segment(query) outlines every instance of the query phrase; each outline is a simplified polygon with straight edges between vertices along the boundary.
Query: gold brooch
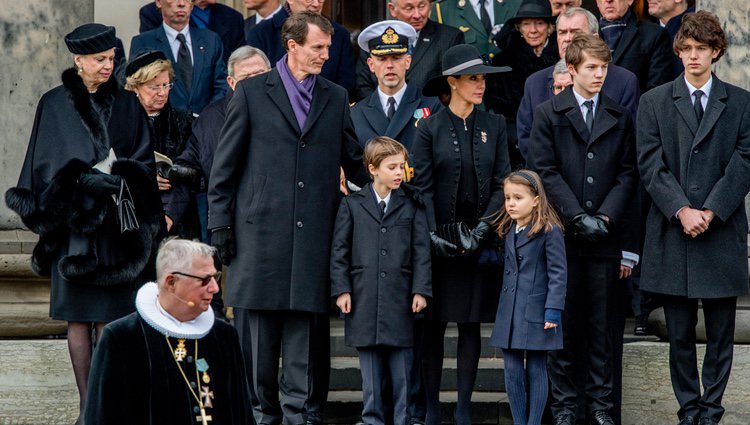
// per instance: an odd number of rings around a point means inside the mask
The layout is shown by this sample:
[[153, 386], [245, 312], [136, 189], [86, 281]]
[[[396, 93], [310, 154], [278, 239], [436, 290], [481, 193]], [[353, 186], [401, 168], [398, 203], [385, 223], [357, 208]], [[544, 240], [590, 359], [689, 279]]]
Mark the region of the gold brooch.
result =
[[394, 44], [398, 42], [398, 36], [395, 32], [391, 27], [389, 27], [382, 36], [381, 39], [382, 40], [384, 44]]

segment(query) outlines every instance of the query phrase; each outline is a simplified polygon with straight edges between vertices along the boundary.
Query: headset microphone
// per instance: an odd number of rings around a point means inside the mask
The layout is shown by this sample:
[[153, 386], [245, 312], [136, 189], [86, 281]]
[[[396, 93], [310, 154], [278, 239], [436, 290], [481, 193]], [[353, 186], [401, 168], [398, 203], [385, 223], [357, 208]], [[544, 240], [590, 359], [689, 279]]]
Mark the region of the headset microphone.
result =
[[196, 303], [192, 301], [188, 301], [184, 300], [175, 294], [173, 292], [172, 295], [180, 301], [186, 304], [187, 304], [188, 307], [195, 307]]

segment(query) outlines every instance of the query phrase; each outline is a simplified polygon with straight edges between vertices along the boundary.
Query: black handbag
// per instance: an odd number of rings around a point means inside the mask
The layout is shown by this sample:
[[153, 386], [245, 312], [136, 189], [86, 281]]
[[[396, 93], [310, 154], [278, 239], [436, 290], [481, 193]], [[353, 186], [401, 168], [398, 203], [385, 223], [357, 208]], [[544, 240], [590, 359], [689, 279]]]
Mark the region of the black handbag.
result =
[[137, 218], [133, 200], [127, 184], [124, 178], [121, 178], [121, 182], [119, 194], [116, 200], [117, 212], [117, 216], [120, 227], [120, 232], [123, 233], [130, 231], [139, 230], [139, 224]]
[[437, 236], [448, 241], [456, 246], [459, 252], [469, 249], [471, 246], [471, 231], [466, 223], [462, 222], [455, 222], [441, 225], [437, 227], [436, 232]]

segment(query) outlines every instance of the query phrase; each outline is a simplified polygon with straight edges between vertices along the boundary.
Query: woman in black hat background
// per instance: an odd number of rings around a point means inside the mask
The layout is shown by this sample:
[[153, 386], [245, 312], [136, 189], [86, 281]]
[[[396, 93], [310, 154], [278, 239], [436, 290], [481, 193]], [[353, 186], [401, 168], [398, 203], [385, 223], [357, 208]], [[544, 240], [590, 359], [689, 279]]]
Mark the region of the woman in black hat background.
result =
[[[192, 132], [193, 115], [186, 111], [174, 108], [170, 105], [169, 98], [170, 91], [173, 85], [174, 71], [171, 63], [161, 51], [151, 51], [143, 53], [132, 59], [126, 68], [126, 78], [125, 89], [134, 92], [147, 115], [150, 135], [153, 150], [165, 156], [171, 160], [182, 154], [186, 147]], [[191, 191], [199, 188], [201, 176], [199, 171], [185, 166], [171, 166], [167, 161], [157, 161], [157, 179], [165, 213], [168, 233], [189, 239], [200, 237], [200, 230], [196, 206]]]
[[[64, 38], [73, 57], [74, 67], [63, 71], [61, 85], [45, 93], [39, 101], [26, 155], [17, 186], [6, 191], [6, 203], [39, 238], [32, 256], [32, 268], [38, 274], [51, 277], [50, 317], [68, 322], [68, 346], [79, 393], [81, 410], [85, 404], [92, 349], [92, 330], [98, 335], [105, 323], [127, 315], [134, 310], [134, 285], [153, 278], [143, 274], [152, 271], [148, 266], [164, 221], [155, 183], [153, 152], [150, 147], [145, 114], [133, 94], [122, 91], [112, 76], [116, 41], [114, 28], [93, 23], [78, 27]], [[123, 180], [130, 186], [140, 229], [122, 233], [112, 195], [118, 196]]]
[[[485, 92], [485, 74], [508, 72], [508, 68], [485, 66], [476, 47], [464, 44], [452, 47], [443, 55], [443, 74], [428, 81], [422, 93], [427, 96], [450, 96], [448, 107], [419, 122], [417, 133], [412, 149], [415, 172], [414, 184], [420, 188], [424, 196], [433, 249], [433, 300], [425, 338], [426, 342], [424, 363], [427, 404], [426, 424], [441, 423], [439, 397], [443, 358], [443, 341], [447, 322], [458, 323], [457, 371], [458, 395], [455, 417], [456, 424], [471, 424], [470, 402], [477, 371], [481, 346], [480, 323], [494, 321], [500, 287], [498, 269], [486, 264], [485, 249], [493, 237], [489, 223], [503, 203], [502, 180], [510, 170], [504, 117], [478, 109]], [[465, 224], [464, 244], [458, 246], [439, 236], [444, 229], [461, 229], [459, 222]]]
[[514, 17], [509, 19], [494, 41], [501, 50], [492, 60], [494, 66], [508, 66], [512, 68], [511, 73], [488, 77], [487, 95], [485, 99], [488, 109], [506, 117], [513, 169], [524, 163], [523, 158], [517, 148], [517, 139], [515, 119], [523, 95], [525, 81], [531, 74], [554, 65], [559, 61], [559, 57], [554, 26], [555, 19], [551, 14], [550, 2], [546, 0], [525, 0]]

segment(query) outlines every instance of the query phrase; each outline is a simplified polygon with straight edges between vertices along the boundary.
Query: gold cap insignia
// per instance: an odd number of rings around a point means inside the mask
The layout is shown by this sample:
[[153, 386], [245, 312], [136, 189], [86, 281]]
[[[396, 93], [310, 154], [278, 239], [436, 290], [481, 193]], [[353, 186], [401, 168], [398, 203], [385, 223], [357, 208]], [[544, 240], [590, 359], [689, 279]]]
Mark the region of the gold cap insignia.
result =
[[381, 39], [384, 44], [394, 44], [398, 42], [398, 36], [394, 30], [390, 27], [388, 27], [385, 32], [382, 36]]

